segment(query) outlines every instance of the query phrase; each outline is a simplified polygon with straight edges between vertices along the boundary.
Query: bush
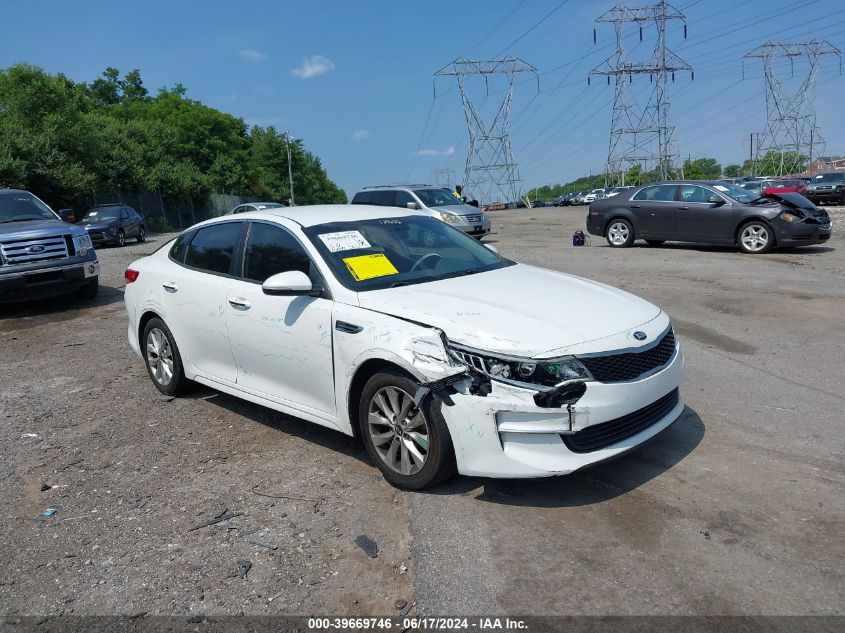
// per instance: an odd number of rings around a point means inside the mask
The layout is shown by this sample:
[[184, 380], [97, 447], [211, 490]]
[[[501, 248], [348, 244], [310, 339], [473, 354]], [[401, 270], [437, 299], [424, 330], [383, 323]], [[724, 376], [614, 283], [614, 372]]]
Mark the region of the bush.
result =
[[167, 233], [176, 232], [176, 229], [169, 225], [164, 217], [156, 217], [147, 221], [147, 226], [150, 231], [157, 233]]

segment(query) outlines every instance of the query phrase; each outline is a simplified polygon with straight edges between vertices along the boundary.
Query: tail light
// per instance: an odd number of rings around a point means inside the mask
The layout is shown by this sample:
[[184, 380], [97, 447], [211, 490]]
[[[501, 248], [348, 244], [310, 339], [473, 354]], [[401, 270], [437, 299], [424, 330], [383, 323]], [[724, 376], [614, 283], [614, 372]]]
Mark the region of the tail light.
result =
[[129, 268], [127, 268], [124, 275], [127, 284], [132, 283], [138, 279], [139, 275], [139, 271]]

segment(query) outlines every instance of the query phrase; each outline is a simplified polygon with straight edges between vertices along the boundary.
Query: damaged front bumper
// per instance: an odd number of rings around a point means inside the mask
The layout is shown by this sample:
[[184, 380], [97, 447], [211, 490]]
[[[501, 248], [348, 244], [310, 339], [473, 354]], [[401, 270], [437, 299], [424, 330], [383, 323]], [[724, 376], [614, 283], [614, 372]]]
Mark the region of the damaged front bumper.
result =
[[468, 374], [461, 381], [452, 379], [448, 399], [443, 401], [442, 413], [449, 427], [455, 449], [458, 469], [462, 474], [490, 477], [537, 477], [567, 474], [585, 466], [609, 459], [630, 450], [671, 425], [682, 413], [684, 406], [678, 390], [684, 374], [684, 358], [677, 343], [674, 355], [662, 369], [639, 380], [618, 383], [582, 382], [583, 394], [572, 402], [553, 408], [539, 406], [535, 398], [539, 392], [491, 380], [487, 394], [478, 393], [477, 387], [484, 382]]

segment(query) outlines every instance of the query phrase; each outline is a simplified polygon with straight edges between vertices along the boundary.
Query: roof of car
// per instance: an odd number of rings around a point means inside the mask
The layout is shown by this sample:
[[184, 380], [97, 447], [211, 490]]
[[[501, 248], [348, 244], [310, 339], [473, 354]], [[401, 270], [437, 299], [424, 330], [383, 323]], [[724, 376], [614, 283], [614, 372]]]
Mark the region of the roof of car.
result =
[[337, 204], [339, 205], [321, 205], [273, 208], [224, 216], [206, 221], [213, 222], [224, 217], [229, 220], [266, 219], [278, 217], [288, 219], [306, 227], [335, 222], [353, 221], [406, 216], [429, 216], [425, 213], [399, 207], [390, 207], [366, 205]]
[[9, 194], [31, 193], [30, 192], [23, 190], [19, 189], [1, 188], [0, 189], [0, 193]]
[[450, 189], [446, 187], [429, 184], [421, 184], [417, 183], [415, 184], [406, 184], [384, 185], [368, 186], [361, 189], [361, 191], [379, 189], [399, 189], [420, 188], [443, 189]]

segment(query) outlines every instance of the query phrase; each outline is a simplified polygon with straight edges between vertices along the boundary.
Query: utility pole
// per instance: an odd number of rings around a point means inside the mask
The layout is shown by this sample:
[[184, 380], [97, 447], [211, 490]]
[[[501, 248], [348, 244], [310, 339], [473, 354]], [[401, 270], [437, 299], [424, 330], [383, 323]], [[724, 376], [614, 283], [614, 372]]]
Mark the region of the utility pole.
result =
[[289, 181], [290, 198], [289, 200], [290, 206], [295, 206], [295, 204], [292, 171], [292, 162], [291, 141], [289, 133], [286, 130], [285, 135], [287, 154], [288, 171]]
[[[539, 92], [539, 77], [537, 68], [518, 58], [508, 56], [501, 59], [472, 61], [460, 57], [434, 73], [435, 93], [437, 77], [455, 77], [460, 92], [469, 134], [469, 144], [465, 167], [463, 187], [482, 203], [502, 202], [515, 203], [521, 198], [523, 192], [517, 164], [512, 151], [509, 132], [510, 109], [516, 76], [521, 73], [530, 73], [535, 75]], [[504, 77], [507, 83], [501, 103], [492, 122], [488, 125], [483, 121], [480, 111], [480, 106], [476, 106], [469, 92], [467, 81], [469, 77], [483, 78], [486, 90], [485, 102], [489, 94], [489, 78]]]
[[[812, 157], [814, 145], [825, 145], [816, 123], [816, 117], [814, 105], [818, 69], [821, 57], [830, 55], [839, 58], [839, 70], [841, 75], [841, 51], [825, 40], [815, 39], [805, 42], [790, 42], [768, 41], [744, 55], [742, 60], [744, 77], [745, 61], [759, 58], [763, 65], [766, 88], [766, 124], [763, 132], [757, 134], [756, 161], [768, 156], [777, 159], [776, 175], [785, 175], [801, 172], [804, 159]], [[777, 75], [774, 68], [775, 60], [788, 59], [790, 63], [790, 79], [795, 79], [795, 59], [806, 58], [807, 66], [800, 85], [792, 81], [789, 90]]]
[[[613, 23], [616, 39], [616, 52], [588, 74], [588, 85], [592, 76], [606, 76], [609, 85], [613, 76], [615, 85], [607, 164], [607, 180], [624, 187], [628, 169], [635, 165], [639, 166], [641, 174], [657, 169], [660, 180], [667, 180], [674, 176], [679, 158], [675, 152], [672, 137], [675, 128], [669, 125], [670, 96], [668, 90], [669, 78], [674, 82], [676, 71], [689, 71], [694, 80], [693, 68], [666, 47], [666, 25], [669, 20], [685, 20], [685, 15], [666, 2], [662, 1], [655, 5], [640, 7], [616, 6], [597, 18], [596, 23]], [[657, 41], [650, 60], [628, 62], [624, 40], [624, 26], [628, 23], [639, 24], [639, 37], [642, 42], [644, 24], [654, 21], [657, 32]], [[639, 108], [631, 91], [634, 75], [649, 75], [649, 81], [655, 83], [655, 88], [647, 102]], [[688, 29], [684, 22], [684, 39]]]

